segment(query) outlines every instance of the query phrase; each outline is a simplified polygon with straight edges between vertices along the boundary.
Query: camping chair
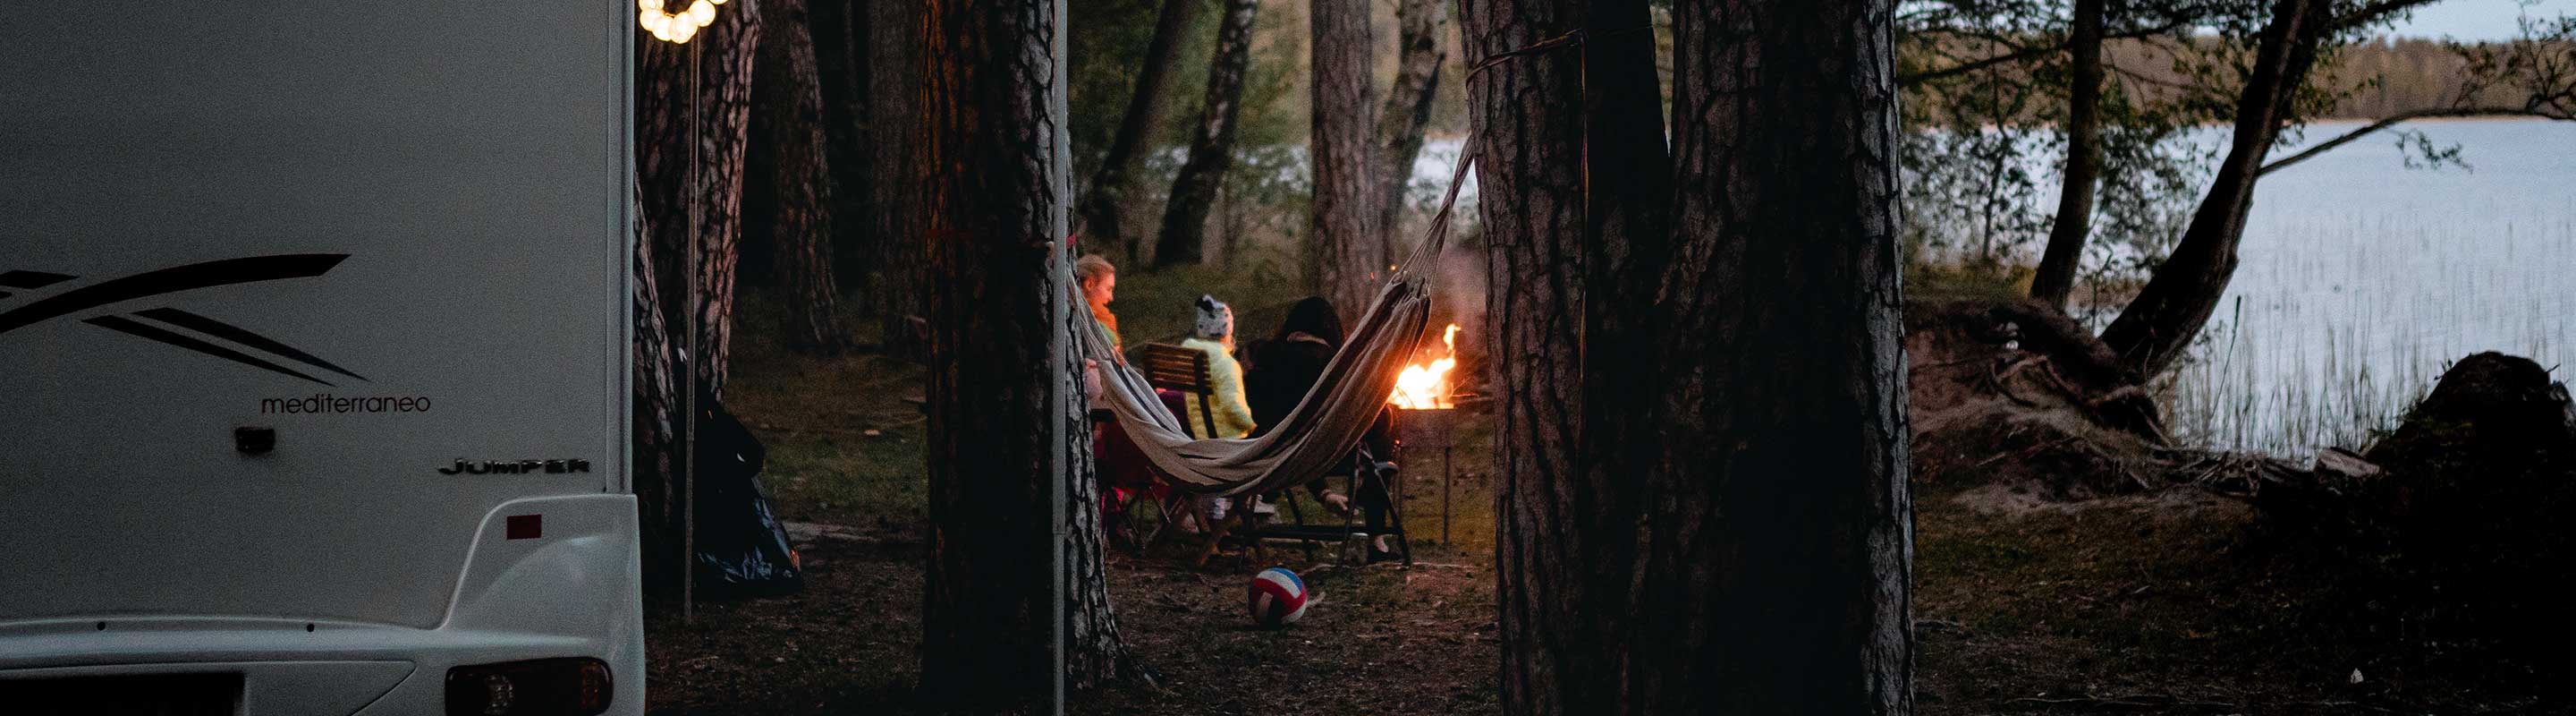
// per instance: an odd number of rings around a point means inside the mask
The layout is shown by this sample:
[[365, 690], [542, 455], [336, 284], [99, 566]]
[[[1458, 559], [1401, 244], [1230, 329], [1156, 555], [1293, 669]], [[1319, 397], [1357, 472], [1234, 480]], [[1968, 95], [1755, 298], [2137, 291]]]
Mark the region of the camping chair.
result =
[[1356, 458], [1351, 470], [1325, 476], [1328, 482], [1335, 477], [1342, 477], [1344, 491], [1353, 501], [1350, 511], [1343, 516], [1340, 525], [1310, 524], [1292, 494], [1283, 493], [1281, 502], [1285, 504], [1294, 524], [1261, 527], [1252, 531], [1252, 540], [1277, 539], [1301, 542], [1311, 561], [1316, 543], [1336, 543], [1344, 549], [1343, 560], [1348, 561], [1347, 548], [1353, 537], [1362, 533], [1364, 526], [1358, 522], [1362, 508], [1359, 503], [1362, 485], [1368, 480], [1377, 480], [1388, 495], [1385, 533], [1392, 538], [1401, 561], [1408, 566], [1414, 563], [1402, 516], [1404, 503], [1400, 476], [1377, 473], [1379, 461], [1365, 446], [1354, 447]]
[[1197, 438], [1214, 437], [1216, 433], [1213, 399], [1215, 388], [1208, 369], [1207, 353], [1171, 344], [1149, 343], [1139, 347], [1134, 363], [1139, 367], [1153, 387], [1181, 392], [1186, 400], [1194, 399], [1199, 403], [1202, 424], [1187, 426]]
[[[1130, 464], [1119, 460], [1107, 441], [1117, 439], [1102, 433], [1095, 433], [1096, 449], [1101, 450], [1099, 468], [1102, 478], [1102, 489], [1111, 498], [1104, 503], [1116, 513], [1103, 516], [1123, 522], [1131, 531], [1132, 544], [1138, 557], [1144, 556], [1150, 547], [1160, 541], [1188, 512], [1187, 508], [1192, 502], [1153, 475], [1147, 464], [1141, 462]], [[1173, 416], [1185, 414], [1181, 393], [1164, 390], [1159, 392], [1164, 409]], [[1091, 416], [1097, 431], [1121, 430], [1107, 409], [1094, 409]], [[1135, 503], [1146, 500], [1154, 501], [1156, 519], [1149, 525], [1135, 518]], [[1127, 493], [1126, 499], [1115, 499], [1119, 490]]]
[[[1137, 349], [1131, 361], [1154, 388], [1177, 392], [1183, 402], [1197, 400], [1201, 419], [1197, 425], [1185, 425], [1195, 437], [1206, 438], [1216, 435], [1214, 404], [1215, 386], [1209, 371], [1207, 354], [1198, 350], [1162, 343], [1147, 343]], [[1227, 533], [1226, 529], [1198, 508], [1199, 501], [1186, 494], [1175, 492], [1159, 499], [1158, 512], [1164, 519], [1153, 535], [1140, 544], [1140, 553], [1157, 537], [1170, 534], [1169, 527], [1184, 515], [1195, 515], [1210, 538], [1198, 561], [1201, 565], [1216, 552]], [[1253, 526], [1249, 502], [1241, 512], [1247, 529]], [[1185, 408], [1174, 412], [1187, 423]]]

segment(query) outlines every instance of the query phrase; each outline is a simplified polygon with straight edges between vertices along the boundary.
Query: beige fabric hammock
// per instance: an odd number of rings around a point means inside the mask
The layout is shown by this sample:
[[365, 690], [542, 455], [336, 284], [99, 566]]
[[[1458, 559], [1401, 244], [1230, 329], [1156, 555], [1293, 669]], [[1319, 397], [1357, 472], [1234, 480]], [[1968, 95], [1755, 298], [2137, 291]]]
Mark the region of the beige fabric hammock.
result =
[[1416, 268], [1436, 267], [1460, 185], [1474, 160], [1475, 137], [1464, 143], [1450, 187], [1427, 235], [1411, 257], [1393, 273], [1310, 390], [1283, 420], [1255, 439], [1196, 439], [1163, 405], [1147, 379], [1113, 350], [1105, 330], [1096, 324], [1082, 334], [1082, 351], [1101, 366], [1102, 398], [1159, 475], [1178, 490], [1221, 496], [1266, 493], [1322, 475], [1347, 456], [1387, 404], [1404, 364], [1414, 356], [1430, 314], [1429, 276]]

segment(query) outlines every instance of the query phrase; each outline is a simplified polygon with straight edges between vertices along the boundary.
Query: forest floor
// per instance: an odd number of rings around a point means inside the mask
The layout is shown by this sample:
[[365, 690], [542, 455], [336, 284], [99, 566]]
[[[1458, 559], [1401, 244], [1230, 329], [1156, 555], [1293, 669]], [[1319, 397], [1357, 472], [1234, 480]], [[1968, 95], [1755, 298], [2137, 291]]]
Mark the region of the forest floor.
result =
[[[2441, 643], [2411, 642], [2341, 617], [2345, 585], [2259, 538], [2255, 513], [2238, 499], [2189, 487], [2083, 502], [2043, 502], [1994, 487], [1918, 488], [1916, 545], [1917, 699], [1921, 713], [2525, 713], [2550, 711], [2544, 676]], [[648, 708], [655, 714], [908, 713], [917, 670], [924, 498], [921, 415], [899, 397], [919, 390], [920, 368], [871, 354], [825, 359], [789, 355], [770, 341], [761, 305], [749, 301], [727, 399], [770, 449], [766, 481], [784, 518], [795, 523], [809, 583], [788, 597], [699, 605], [692, 624], [667, 600], [648, 605]], [[1416, 565], [1335, 565], [1329, 547], [1312, 560], [1295, 548], [1271, 548], [1264, 562], [1230, 551], [1197, 568], [1181, 550], [1112, 555], [1112, 596], [1127, 640], [1161, 679], [1158, 687], [1117, 687], [1072, 697], [1074, 714], [1389, 713], [1490, 713], [1499, 709], [1488, 427], [1475, 426], [1454, 455], [1453, 544], [1439, 544], [1437, 467], [1408, 470], [1408, 526], [1416, 537]], [[1321, 599], [1302, 622], [1281, 631], [1252, 629], [1244, 613], [1245, 579], [1271, 564], [1299, 570]], [[1131, 339], [1152, 335], [1128, 318]]]

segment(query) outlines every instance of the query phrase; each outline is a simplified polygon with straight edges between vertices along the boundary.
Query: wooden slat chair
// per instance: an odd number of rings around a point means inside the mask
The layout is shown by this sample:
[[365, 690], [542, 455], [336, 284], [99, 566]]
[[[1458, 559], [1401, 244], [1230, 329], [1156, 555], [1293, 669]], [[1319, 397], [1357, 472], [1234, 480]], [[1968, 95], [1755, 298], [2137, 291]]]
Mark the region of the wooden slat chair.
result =
[[1209, 373], [1207, 354], [1201, 351], [1170, 344], [1148, 343], [1139, 347], [1132, 361], [1153, 387], [1184, 393], [1185, 400], [1196, 400], [1202, 419], [1198, 425], [1185, 425], [1195, 437], [1204, 438], [1215, 436], [1214, 403], [1215, 389], [1212, 377]]
[[[1194, 437], [1205, 438], [1216, 435], [1214, 396], [1216, 392], [1208, 367], [1208, 357], [1204, 352], [1172, 344], [1148, 343], [1138, 347], [1130, 357], [1131, 362], [1153, 387], [1182, 393], [1184, 401], [1196, 401], [1201, 419], [1198, 424], [1190, 424], [1185, 412], [1179, 417]], [[1199, 500], [1185, 493], [1174, 492], [1157, 507], [1163, 523], [1140, 541], [1140, 552], [1159, 538], [1170, 533], [1169, 527], [1184, 515], [1195, 515], [1202, 527], [1208, 530], [1209, 540], [1197, 561], [1202, 564], [1217, 551], [1228, 530], [1199, 508]], [[1246, 527], [1251, 529], [1253, 516], [1247, 506], [1241, 513]]]

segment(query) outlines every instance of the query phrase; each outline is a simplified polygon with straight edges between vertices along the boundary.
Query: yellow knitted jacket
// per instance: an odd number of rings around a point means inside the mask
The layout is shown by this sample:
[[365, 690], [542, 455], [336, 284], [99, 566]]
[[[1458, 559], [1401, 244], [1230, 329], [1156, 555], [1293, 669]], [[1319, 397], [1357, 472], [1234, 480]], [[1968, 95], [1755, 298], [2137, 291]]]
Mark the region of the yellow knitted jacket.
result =
[[[1221, 343], [1192, 337], [1181, 342], [1182, 347], [1200, 351], [1207, 355], [1209, 375], [1215, 391], [1210, 401], [1213, 405], [1218, 438], [1244, 438], [1255, 426], [1243, 387], [1241, 367]], [[1193, 396], [1185, 400], [1186, 410], [1186, 424], [1192, 435], [1204, 438], [1205, 422], [1201, 415], [1200, 401]]]

